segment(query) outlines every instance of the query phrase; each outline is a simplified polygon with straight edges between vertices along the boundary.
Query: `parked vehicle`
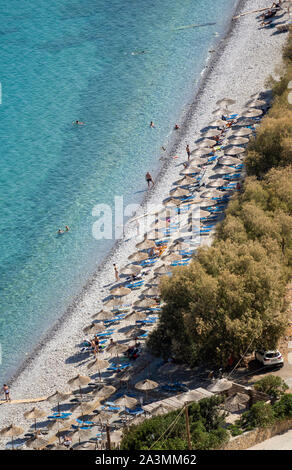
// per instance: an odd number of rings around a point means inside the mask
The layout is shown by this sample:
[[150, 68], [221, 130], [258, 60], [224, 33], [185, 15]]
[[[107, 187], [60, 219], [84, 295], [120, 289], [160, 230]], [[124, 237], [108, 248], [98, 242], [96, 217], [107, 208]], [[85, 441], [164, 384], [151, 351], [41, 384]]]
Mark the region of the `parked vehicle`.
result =
[[277, 350], [263, 351], [265, 350], [259, 350], [255, 352], [255, 356], [258, 361], [265, 366], [277, 366], [281, 367], [284, 365], [284, 361], [281, 353]]

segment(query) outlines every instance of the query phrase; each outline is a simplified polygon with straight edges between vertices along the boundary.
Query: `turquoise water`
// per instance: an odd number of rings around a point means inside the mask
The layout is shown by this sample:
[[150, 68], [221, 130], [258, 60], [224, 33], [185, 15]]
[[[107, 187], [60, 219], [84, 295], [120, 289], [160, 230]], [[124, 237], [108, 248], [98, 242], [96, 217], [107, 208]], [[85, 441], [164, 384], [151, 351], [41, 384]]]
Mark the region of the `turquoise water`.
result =
[[[40, 337], [62, 314], [113, 244], [111, 240], [96, 241], [92, 235], [92, 210], [95, 204], [104, 203], [113, 206], [114, 196], [124, 195], [125, 204], [140, 201], [144, 194], [146, 170], [154, 174], [159, 168], [160, 147], [166, 143], [174, 124], [179, 118], [183, 107], [193, 96], [210, 48], [225, 28], [236, 0], [130, 0], [97, 0], [53, 1], [2, 0], [0, 35], [0, 79], [2, 87], [2, 102], [0, 107], [1, 171], [0, 179], [1, 201], [0, 263], [1, 272], [0, 340], [2, 351], [0, 382], [6, 380]], [[175, 29], [185, 25], [213, 23], [217, 24], [198, 28]], [[55, 230], [70, 225], [70, 232], [58, 237]], [[72, 126], [72, 120], [84, 121], [86, 126]], [[157, 128], [150, 130], [149, 123], [153, 119]], [[145, 50], [144, 55], [131, 53]]]

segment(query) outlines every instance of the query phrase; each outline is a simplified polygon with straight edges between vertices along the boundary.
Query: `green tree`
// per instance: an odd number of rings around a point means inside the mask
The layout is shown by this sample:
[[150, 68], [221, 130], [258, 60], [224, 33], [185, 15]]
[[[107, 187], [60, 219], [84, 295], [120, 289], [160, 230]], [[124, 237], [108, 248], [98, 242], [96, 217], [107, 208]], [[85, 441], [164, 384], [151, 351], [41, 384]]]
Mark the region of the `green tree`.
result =
[[284, 380], [280, 377], [272, 375], [267, 375], [269, 376], [264, 377], [254, 384], [254, 388], [259, 391], [265, 393], [275, 400], [280, 398], [281, 396], [285, 394], [285, 392], [288, 388], [288, 387]]

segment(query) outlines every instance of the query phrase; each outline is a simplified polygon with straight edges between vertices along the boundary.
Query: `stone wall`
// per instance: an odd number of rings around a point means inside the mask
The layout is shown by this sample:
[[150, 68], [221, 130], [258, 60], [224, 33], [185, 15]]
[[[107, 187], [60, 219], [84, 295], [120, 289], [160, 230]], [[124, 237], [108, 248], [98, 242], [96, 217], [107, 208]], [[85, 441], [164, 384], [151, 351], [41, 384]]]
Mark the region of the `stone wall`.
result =
[[232, 437], [230, 441], [226, 444], [219, 450], [243, 450], [247, 449], [268, 439], [272, 437], [283, 433], [291, 429], [292, 429], [292, 419], [288, 419], [280, 422], [272, 426], [265, 428], [258, 428], [235, 437]]

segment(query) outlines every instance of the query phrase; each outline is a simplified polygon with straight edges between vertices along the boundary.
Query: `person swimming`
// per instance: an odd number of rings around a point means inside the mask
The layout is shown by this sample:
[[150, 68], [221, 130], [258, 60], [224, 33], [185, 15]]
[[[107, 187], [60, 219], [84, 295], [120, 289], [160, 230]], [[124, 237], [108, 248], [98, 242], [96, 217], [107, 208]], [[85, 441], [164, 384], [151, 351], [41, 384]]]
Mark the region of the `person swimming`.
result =
[[72, 124], [79, 125], [85, 125], [85, 123], [77, 120], [75, 121], [73, 121]]

